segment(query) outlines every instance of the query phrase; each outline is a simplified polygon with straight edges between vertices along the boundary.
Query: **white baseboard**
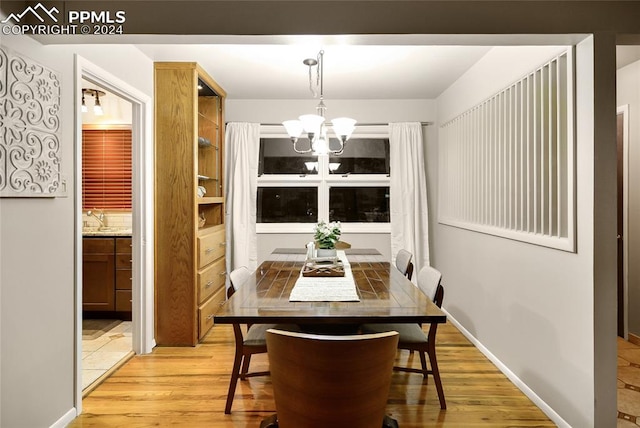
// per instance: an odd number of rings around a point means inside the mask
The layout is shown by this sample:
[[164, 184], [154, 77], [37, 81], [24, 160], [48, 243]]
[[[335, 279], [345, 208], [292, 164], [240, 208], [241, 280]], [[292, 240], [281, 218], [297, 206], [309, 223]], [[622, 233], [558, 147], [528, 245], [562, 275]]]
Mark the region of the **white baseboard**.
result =
[[75, 419], [77, 415], [77, 409], [74, 407], [68, 411], [58, 420], [53, 424], [49, 427], [52, 428], [62, 428], [66, 427], [69, 423]]
[[447, 321], [449, 321], [483, 354], [517, 387], [559, 427], [564, 428], [571, 428], [571, 426], [544, 401], [520, 379], [503, 363], [484, 346], [449, 313], [445, 309], [441, 309], [447, 314]]

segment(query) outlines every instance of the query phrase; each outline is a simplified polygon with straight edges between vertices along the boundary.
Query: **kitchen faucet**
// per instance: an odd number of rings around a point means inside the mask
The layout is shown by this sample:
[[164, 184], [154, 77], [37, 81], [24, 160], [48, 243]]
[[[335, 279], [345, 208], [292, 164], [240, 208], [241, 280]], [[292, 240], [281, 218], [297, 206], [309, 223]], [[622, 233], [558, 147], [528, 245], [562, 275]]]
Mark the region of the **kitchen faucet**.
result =
[[[104, 228], [106, 226], [105, 223], [105, 216], [103, 211], [95, 208], [93, 210], [88, 210], [86, 213], [87, 216], [91, 216], [97, 219], [100, 225], [100, 228]], [[98, 211], [99, 213], [100, 214], [96, 215], [95, 211]]]

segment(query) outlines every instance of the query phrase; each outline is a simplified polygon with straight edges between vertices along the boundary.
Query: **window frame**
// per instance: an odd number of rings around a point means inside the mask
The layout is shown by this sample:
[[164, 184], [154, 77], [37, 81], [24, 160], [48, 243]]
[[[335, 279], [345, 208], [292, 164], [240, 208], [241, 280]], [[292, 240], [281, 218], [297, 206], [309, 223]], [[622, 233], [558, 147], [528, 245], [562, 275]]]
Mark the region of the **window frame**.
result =
[[[257, 187], [318, 187], [318, 221], [323, 220], [328, 221], [329, 215], [329, 188], [334, 187], [390, 187], [390, 174], [352, 174], [346, 175], [329, 173], [329, 154], [318, 155], [318, 173], [306, 175], [286, 174], [264, 174], [257, 178]], [[256, 223], [256, 233], [265, 234], [286, 233], [290, 234], [303, 233], [312, 233], [315, 223]], [[374, 233], [387, 234], [391, 232], [391, 223], [351, 222], [342, 222], [342, 233]], [[356, 129], [351, 138], [374, 138], [378, 139], [389, 138], [388, 126], [369, 126], [361, 130]], [[263, 124], [261, 128], [260, 138], [290, 138], [279, 130], [273, 130]]]

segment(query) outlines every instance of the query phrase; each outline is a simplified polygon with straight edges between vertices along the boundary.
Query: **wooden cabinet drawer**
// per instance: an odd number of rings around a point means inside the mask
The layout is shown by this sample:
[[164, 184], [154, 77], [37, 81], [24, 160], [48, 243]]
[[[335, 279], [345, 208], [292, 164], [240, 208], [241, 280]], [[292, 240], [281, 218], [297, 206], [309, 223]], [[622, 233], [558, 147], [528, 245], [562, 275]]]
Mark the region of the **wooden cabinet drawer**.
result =
[[225, 301], [225, 287], [221, 287], [213, 296], [198, 308], [199, 331], [198, 338], [202, 339], [214, 324], [213, 316]]
[[83, 238], [83, 254], [114, 254], [114, 238]]
[[131, 269], [132, 265], [132, 255], [130, 254], [116, 254], [116, 269]]
[[198, 272], [197, 276], [198, 288], [198, 302], [201, 303], [205, 300], [212, 294], [225, 284], [226, 273], [225, 266], [225, 259], [223, 256], [222, 258], [209, 265], [202, 270]]
[[132, 238], [116, 238], [115, 249], [116, 253], [127, 254], [132, 254]]
[[216, 231], [210, 234], [198, 237], [198, 251], [199, 255], [198, 260], [198, 268], [200, 269], [217, 259], [225, 255], [225, 248], [226, 244], [225, 239], [225, 231], [223, 226]]
[[116, 284], [115, 286], [116, 290], [132, 290], [132, 270], [128, 270], [116, 270], [115, 276]]
[[115, 295], [116, 296], [115, 309], [117, 311], [125, 311], [129, 312], [132, 311], [132, 290], [116, 290]]

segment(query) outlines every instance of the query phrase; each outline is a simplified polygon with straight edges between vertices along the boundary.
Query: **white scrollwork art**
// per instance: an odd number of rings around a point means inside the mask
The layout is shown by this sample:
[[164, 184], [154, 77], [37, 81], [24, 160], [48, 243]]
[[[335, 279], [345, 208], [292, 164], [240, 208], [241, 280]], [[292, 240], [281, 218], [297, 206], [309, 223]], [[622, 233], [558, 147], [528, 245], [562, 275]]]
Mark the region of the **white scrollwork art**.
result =
[[53, 197], [59, 191], [61, 179], [60, 164], [60, 74], [53, 71], [0, 45], [0, 197]]

